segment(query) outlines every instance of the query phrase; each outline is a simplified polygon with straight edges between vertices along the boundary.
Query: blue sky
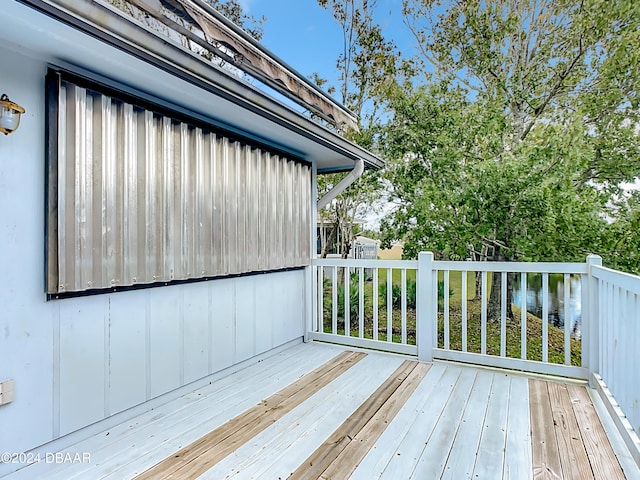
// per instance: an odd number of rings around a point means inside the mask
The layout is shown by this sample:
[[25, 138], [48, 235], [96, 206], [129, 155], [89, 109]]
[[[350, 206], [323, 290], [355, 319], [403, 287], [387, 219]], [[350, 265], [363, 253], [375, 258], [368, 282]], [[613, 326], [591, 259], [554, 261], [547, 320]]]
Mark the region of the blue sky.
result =
[[[264, 25], [264, 36], [261, 42], [269, 50], [303, 75], [308, 76], [315, 72], [335, 84], [337, 77], [336, 60], [342, 49], [342, 32], [329, 11], [319, 6], [316, 0], [241, 0], [243, 9], [255, 17], [265, 16], [267, 20]], [[401, 8], [401, 0], [379, 0], [379, 21], [386, 34], [390, 35], [400, 46], [406, 46], [411, 42], [402, 27]]]

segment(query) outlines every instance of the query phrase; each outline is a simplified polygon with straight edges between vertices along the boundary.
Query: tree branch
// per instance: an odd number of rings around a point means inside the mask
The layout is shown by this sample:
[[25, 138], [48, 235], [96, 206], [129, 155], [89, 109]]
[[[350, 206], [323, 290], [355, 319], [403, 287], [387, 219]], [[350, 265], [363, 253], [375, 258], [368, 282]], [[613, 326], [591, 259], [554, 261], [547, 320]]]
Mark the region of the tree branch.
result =
[[577, 64], [584, 54], [583, 43], [582, 37], [580, 37], [579, 42], [578, 52], [570, 64], [560, 75], [556, 83], [549, 92], [542, 104], [534, 110], [534, 115], [519, 138], [521, 142], [527, 137], [537, 120], [542, 114], [550, 102], [558, 93], [562, 87], [565, 79]]

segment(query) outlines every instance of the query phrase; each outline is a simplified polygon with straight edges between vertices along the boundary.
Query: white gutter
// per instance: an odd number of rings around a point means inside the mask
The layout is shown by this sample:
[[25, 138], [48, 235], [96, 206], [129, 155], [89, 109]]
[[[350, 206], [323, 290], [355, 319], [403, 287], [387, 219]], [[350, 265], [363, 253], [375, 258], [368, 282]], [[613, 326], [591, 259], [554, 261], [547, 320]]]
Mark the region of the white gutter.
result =
[[364, 159], [357, 159], [353, 168], [345, 178], [344, 178], [317, 202], [317, 208], [320, 210], [327, 206], [327, 205], [355, 181], [362, 176], [364, 169]]

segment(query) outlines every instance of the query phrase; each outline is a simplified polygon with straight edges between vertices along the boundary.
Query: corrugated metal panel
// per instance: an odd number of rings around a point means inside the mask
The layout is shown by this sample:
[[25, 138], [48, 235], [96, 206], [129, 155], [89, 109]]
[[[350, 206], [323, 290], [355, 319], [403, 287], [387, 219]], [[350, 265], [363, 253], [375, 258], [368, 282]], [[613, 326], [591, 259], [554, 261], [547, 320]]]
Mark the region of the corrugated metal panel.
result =
[[310, 247], [310, 168], [281, 156], [145, 109], [95, 91], [62, 80], [59, 92], [57, 179], [50, 179], [50, 188], [57, 188], [57, 257], [58, 279], [49, 279], [48, 293], [70, 292], [270, 270], [308, 264]]

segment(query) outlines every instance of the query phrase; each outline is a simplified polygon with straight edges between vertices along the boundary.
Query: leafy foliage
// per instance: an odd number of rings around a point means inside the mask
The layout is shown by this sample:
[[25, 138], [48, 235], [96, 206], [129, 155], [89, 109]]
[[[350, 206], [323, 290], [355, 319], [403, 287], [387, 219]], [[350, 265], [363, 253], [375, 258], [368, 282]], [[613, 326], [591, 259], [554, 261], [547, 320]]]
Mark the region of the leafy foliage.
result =
[[[416, 307], [417, 292], [416, 281], [412, 279], [408, 278], [406, 284], [406, 302], [407, 308], [415, 309]], [[402, 300], [402, 290], [401, 285], [393, 283], [392, 286], [391, 300], [393, 308], [400, 308]], [[387, 304], [387, 283], [386, 282], [379, 284], [379, 292], [380, 306], [385, 307]], [[441, 306], [444, 299], [445, 288], [444, 281], [439, 281], [437, 286], [438, 288], [438, 301]], [[449, 289], [448, 295], [450, 297], [454, 295], [454, 289]]]
[[[352, 318], [358, 315], [359, 311], [359, 294], [358, 273], [350, 273], [349, 292], [349, 307], [350, 317]], [[339, 316], [344, 318], [345, 306], [345, 286], [343, 282], [337, 285], [338, 315]]]
[[392, 114], [380, 137], [386, 158], [393, 160], [387, 176], [396, 208], [383, 225], [385, 243], [400, 239], [405, 241], [405, 256], [415, 256], [420, 250], [435, 250], [446, 257], [507, 260], [583, 260], [588, 253], [600, 253], [608, 265], [639, 272], [637, 224], [639, 215], [637, 194], [626, 192], [621, 185], [640, 177], [640, 148], [638, 106], [640, 79], [635, 72], [640, 59], [640, 3], [629, 1], [537, 2], [528, 0], [448, 2], [429, 0], [404, 0], [405, 18], [416, 38], [423, 75], [410, 82], [398, 82], [386, 91]]
[[[391, 304], [393, 308], [400, 308], [402, 296], [401, 295], [401, 286], [397, 284], [392, 284], [391, 293]], [[379, 290], [380, 306], [387, 306], [387, 297], [388, 293], [387, 282], [379, 284]], [[414, 284], [414, 293], [415, 291], [415, 282]]]

